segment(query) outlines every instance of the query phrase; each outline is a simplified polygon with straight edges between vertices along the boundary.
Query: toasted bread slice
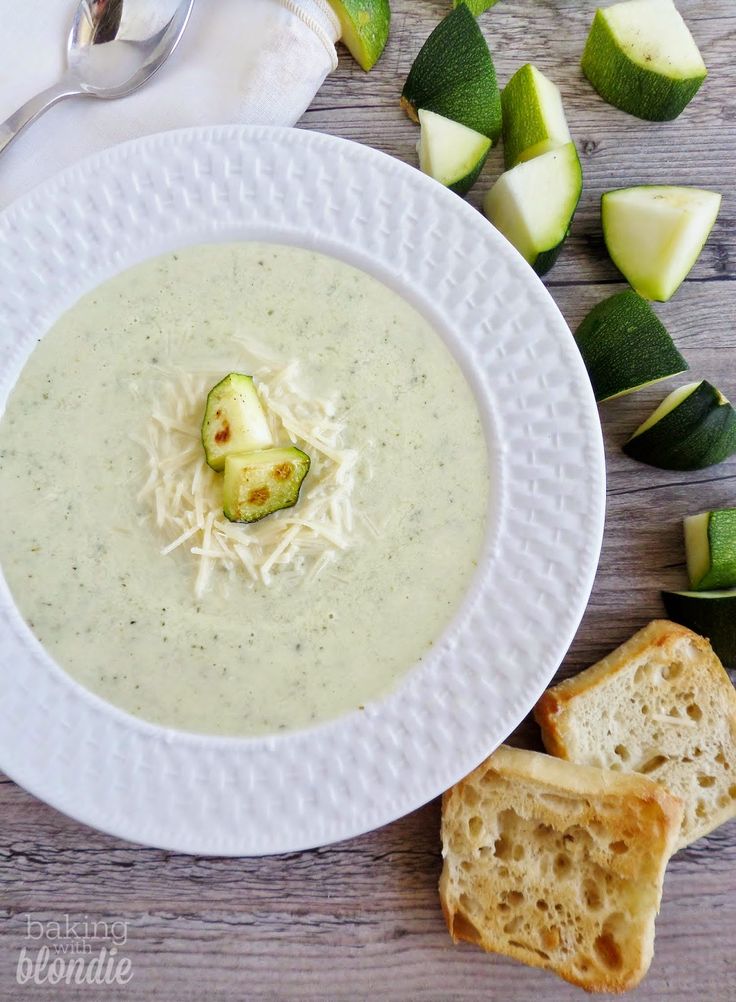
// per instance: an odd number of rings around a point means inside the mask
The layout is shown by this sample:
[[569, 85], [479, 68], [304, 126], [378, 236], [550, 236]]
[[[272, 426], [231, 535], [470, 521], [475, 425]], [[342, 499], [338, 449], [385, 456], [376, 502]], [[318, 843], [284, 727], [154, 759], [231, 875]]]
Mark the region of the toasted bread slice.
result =
[[653, 952], [654, 922], [661, 898], [663, 873], [679, 830], [683, 808], [679, 800], [645, 777], [572, 764], [543, 754], [503, 746], [444, 796], [442, 813], [443, 869], [440, 881], [440, 899], [449, 930], [455, 941], [463, 939], [537, 967], [545, 968], [590, 991], [622, 992], [637, 985], [649, 967]]
[[684, 801], [685, 813], [677, 848], [687, 845], [736, 815], [736, 690], [707, 640], [685, 628], [667, 621], [654, 621], [594, 666], [546, 691], [535, 709], [545, 746], [550, 753], [578, 763], [646, 774]]

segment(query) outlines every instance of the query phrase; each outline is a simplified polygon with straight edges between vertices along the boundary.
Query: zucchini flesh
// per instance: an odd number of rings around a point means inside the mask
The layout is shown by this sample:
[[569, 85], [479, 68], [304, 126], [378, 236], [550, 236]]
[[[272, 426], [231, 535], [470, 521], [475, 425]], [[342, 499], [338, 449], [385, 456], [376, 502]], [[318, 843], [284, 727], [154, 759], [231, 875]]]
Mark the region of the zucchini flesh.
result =
[[709, 511], [685, 518], [684, 527], [688, 573], [692, 591], [709, 591], [715, 589], [736, 587], [736, 509]]
[[668, 616], [673, 620], [708, 638], [715, 652], [727, 669], [736, 669], [736, 589], [722, 591], [704, 592], [662, 592], [662, 597]]
[[208, 465], [218, 473], [224, 469], [226, 458], [229, 454], [267, 447], [274, 444], [267, 418], [251, 376], [232, 372], [213, 387], [208, 394], [201, 432], [202, 441]]
[[255, 522], [278, 510], [294, 506], [298, 499], [302, 483], [310, 467], [310, 458], [296, 447], [282, 447], [228, 455], [225, 461], [223, 488], [223, 508], [226, 518], [233, 522]]
[[485, 136], [433, 112], [419, 109], [421, 132], [419, 150], [421, 170], [462, 196], [470, 189], [478, 177], [491, 148], [491, 141]]
[[623, 446], [623, 451], [632, 458], [662, 469], [690, 471], [704, 468], [722, 462], [736, 451], [736, 411], [717, 389], [706, 381], [682, 386], [668, 396]]
[[494, 142], [500, 137], [502, 125], [501, 99], [492, 57], [484, 37], [471, 11], [464, 2], [449, 13], [436, 27], [419, 52], [410, 71], [403, 89], [401, 101], [402, 107], [413, 121], [418, 122], [418, 109], [422, 108], [446, 117], [488, 137]]
[[628, 290], [612, 296], [595, 306], [578, 327], [575, 338], [589, 374], [597, 402], [602, 402], [624, 395], [687, 370], [688, 364], [675, 346], [669, 334], [648, 303], [633, 290]]

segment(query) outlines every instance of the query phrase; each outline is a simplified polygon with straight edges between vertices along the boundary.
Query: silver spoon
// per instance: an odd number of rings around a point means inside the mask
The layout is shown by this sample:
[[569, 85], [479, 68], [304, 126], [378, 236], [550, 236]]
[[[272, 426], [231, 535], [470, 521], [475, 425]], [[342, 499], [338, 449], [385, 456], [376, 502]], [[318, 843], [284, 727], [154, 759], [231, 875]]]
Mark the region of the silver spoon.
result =
[[148, 80], [175, 49], [187, 25], [194, 0], [174, 0], [163, 3], [159, 0], [80, 0], [72, 25], [67, 46], [67, 69], [61, 80], [31, 99], [0, 125], [0, 154], [21, 131], [54, 104], [67, 97], [84, 96], [111, 99], [127, 96]]

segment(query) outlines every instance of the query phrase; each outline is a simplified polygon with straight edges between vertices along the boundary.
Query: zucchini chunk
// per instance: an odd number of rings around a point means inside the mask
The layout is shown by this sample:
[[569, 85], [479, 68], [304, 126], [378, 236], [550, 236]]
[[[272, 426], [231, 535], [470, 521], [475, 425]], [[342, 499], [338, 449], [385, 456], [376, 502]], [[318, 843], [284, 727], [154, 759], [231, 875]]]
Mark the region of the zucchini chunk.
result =
[[583, 180], [581, 166], [574, 143], [568, 143], [563, 146], [521, 163], [502, 174], [485, 196], [484, 213], [490, 221], [521, 254], [540, 276], [545, 274], [553, 265], [569, 232], [582, 190]]
[[273, 444], [270, 428], [251, 376], [238, 373], [231, 373], [210, 390], [207, 400], [201, 432], [202, 441], [208, 465], [217, 472], [224, 470], [226, 457], [230, 454], [268, 447]]
[[401, 105], [412, 121], [418, 122], [418, 110], [422, 108], [464, 125], [496, 142], [502, 131], [501, 99], [493, 60], [486, 41], [470, 9], [463, 2], [449, 13], [431, 33], [418, 54], [410, 71], [402, 92]]
[[708, 511], [684, 519], [684, 528], [688, 573], [692, 591], [700, 591], [736, 587], [736, 509]]
[[461, 124], [421, 108], [418, 113], [421, 127], [421, 136], [419, 146], [420, 169], [461, 196], [466, 194], [478, 178], [492, 145], [491, 140]]
[[668, 186], [639, 186], [626, 189], [616, 189], [603, 194], [601, 204], [602, 225], [605, 243], [613, 262], [634, 289], [645, 298], [664, 302], [671, 298], [694, 266], [714, 226], [721, 204], [721, 195], [715, 192], [688, 187]]
[[669, 394], [625, 444], [622, 450], [633, 459], [661, 469], [690, 471], [704, 468], [721, 462], [736, 452], [736, 412], [729, 402], [716, 388], [706, 381], [685, 384]]
[[680, 114], [698, 91], [707, 74], [706, 66], [690, 32], [672, 0], [627, 0], [596, 12], [582, 59], [582, 69], [587, 78], [606, 102], [642, 119], [656, 121], [672, 120]]
[[627, 394], [687, 370], [688, 364], [675, 346], [671, 337], [652, 309], [649, 303], [631, 289], [607, 298], [592, 309], [576, 330], [575, 339], [589, 374], [597, 402], [602, 402]]
[[389, 35], [391, 16], [389, 0], [329, 0], [341, 26], [341, 40], [363, 70], [368, 71], [376, 64], [386, 45]]
[[668, 616], [673, 620], [708, 638], [715, 652], [727, 669], [736, 669], [736, 588], [730, 590], [706, 592], [662, 592], [662, 597]]
[[278, 510], [294, 506], [298, 499], [302, 483], [310, 467], [310, 458], [296, 447], [282, 447], [231, 454], [226, 457], [224, 467], [223, 497], [224, 513], [227, 519], [233, 522], [255, 522]]
[[519, 163], [530, 159], [571, 142], [571, 136], [567, 123], [559, 88], [532, 64], [526, 64], [514, 73], [502, 92], [503, 132], [504, 160], [506, 169], [511, 169]]

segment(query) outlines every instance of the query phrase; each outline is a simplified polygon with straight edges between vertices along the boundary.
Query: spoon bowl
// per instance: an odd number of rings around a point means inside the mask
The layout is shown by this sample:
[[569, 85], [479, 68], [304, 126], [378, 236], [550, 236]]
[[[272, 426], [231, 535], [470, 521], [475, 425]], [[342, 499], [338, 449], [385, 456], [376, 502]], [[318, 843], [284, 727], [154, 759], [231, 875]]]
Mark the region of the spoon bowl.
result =
[[186, 27], [194, 0], [158, 0], [154, 3], [149, 0], [81, 0], [74, 17], [69, 37], [67, 53], [69, 71], [85, 94], [105, 99], [115, 99], [131, 93], [148, 80], [174, 51]]
[[67, 97], [82, 96], [110, 99], [125, 97], [135, 91], [151, 77], [174, 51], [188, 23], [194, 0], [80, 0], [72, 24], [67, 47], [67, 69], [62, 79], [31, 99], [0, 125], [0, 153], [32, 122], [50, 107]]

